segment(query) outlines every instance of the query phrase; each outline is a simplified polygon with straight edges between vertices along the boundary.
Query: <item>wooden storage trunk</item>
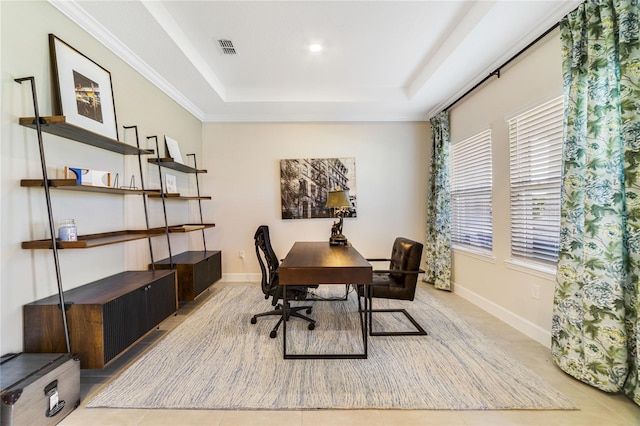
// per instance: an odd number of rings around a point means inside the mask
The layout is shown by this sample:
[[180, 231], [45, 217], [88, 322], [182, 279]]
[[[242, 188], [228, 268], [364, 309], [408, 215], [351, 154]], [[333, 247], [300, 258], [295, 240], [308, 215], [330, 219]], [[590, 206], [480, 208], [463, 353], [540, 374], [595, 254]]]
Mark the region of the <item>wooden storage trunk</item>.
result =
[[0, 365], [1, 400], [0, 411], [0, 424], [5, 426], [22, 425], [33, 425], [44, 426], [57, 424], [80, 404], [80, 358], [72, 354], [50, 353], [21, 353], [3, 356]]

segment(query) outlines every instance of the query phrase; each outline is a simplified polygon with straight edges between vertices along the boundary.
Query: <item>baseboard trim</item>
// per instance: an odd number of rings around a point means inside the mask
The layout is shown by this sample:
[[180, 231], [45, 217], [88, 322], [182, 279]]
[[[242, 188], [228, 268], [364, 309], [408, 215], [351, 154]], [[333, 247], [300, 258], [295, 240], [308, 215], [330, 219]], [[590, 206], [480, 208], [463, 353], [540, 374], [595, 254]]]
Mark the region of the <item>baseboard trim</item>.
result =
[[501, 320], [546, 347], [550, 349], [551, 339], [551, 335], [550, 331], [544, 329], [528, 320], [481, 296], [458, 284], [454, 284], [453, 288], [455, 293]]
[[227, 282], [234, 282], [261, 283], [261, 273], [222, 273], [222, 281]]

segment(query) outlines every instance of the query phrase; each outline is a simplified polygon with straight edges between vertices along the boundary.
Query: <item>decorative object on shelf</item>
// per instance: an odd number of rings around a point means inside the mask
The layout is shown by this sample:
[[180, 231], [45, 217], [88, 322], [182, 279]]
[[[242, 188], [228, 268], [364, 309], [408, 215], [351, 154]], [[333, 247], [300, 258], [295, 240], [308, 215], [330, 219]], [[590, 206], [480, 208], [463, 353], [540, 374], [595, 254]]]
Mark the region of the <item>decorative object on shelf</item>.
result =
[[281, 211], [282, 219], [332, 218], [331, 209], [326, 208], [327, 196], [328, 192], [338, 186], [350, 191], [351, 203], [349, 210], [344, 212], [344, 216], [355, 217], [357, 213], [356, 204], [357, 206], [355, 163], [355, 158], [327, 158], [323, 159], [286, 159], [280, 161], [281, 197]]
[[78, 126], [107, 137], [118, 139], [117, 125], [110, 72], [93, 61], [54, 35], [49, 33], [49, 42], [54, 82], [56, 108], [59, 114], [65, 116], [68, 123]]
[[333, 223], [331, 231], [330, 245], [346, 245], [348, 239], [342, 234], [343, 226], [343, 218], [346, 212], [348, 212], [351, 205], [349, 197], [349, 190], [342, 190], [336, 186], [336, 190], [328, 192], [327, 201], [325, 207], [328, 208], [334, 209], [335, 216], [339, 218], [339, 221]]
[[167, 194], [173, 194], [178, 193], [177, 189], [176, 176], [174, 175], [169, 174], [165, 174], [166, 186], [165, 190]]
[[175, 140], [165, 135], [165, 141], [167, 156], [173, 159], [174, 162], [180, 163], [184, 164], [179, 148], [178, 142]]
[[130, 184], [127, 186], [122, 186], [118, 187], [119, 183], [119, 175], [117, 172], [113, 180], [113, 188], [117, 188], [129, 190], [138, 190], [138, 187], [136, 186], [135, 175], [131, 174]]
[[111, 187], [111, 172], [72, 167], [65, 167], [65, 178], [70, 179], [76, 179], [76, 182], [80, 185], [107, 187]]
[[65, 219], [60, 222], [58, 230], [58, 237], [60, 241], [68, 242], [77, 241], [77, 228], [74, 219]]

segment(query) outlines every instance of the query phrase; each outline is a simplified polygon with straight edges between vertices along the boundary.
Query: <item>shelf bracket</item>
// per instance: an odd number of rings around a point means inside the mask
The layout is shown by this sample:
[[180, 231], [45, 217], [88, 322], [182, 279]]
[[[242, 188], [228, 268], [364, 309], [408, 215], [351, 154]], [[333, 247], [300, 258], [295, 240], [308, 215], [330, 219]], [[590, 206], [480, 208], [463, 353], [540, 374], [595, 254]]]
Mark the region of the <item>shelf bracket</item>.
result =
[[[66, 306], [64, 300], [64, 295], [58, 253], [58, 247], [52, 210], [52, 206], [50, 192], [50, 182], [47, 175], [47, 169], [43, 143], [42, 130], [42, 120], [39, 114], [37, 96], [34, 76], [20, 78], [14, 79], [17, 83], [21, 84], [26, 81], [30, 81], [35, 115], [34, 123], [36, 127], [43, 178], [43, 183], [48, 213], [49, 224], [57, 283], [60, 306]], [[67, 352], [71, 352], [69, 333], [67, 321], [66, 310], [61, 308], [61, 314]]]
[[[194, 162], [195, 176], [197, 192], [199, 210], [200, 220], [200, 224], [204, 225], [202, 210], [201, 196], [200, 191], [199, 184], [198, 169], [197, 165], [196, 154], [195, 153], [191, 154], [187, 154], [187, 156], [193, 156]], [[203, 226], [202, 231], [203, 246], [205, 253], [207, 250], [204, 228]]]
[[[138, 161], [140, 177], [143, 200], [145, 216], [146, 226], [147, 231], [151, 230], [150, 229], [149, 218], [148, 214], [147, 201], [147, 195], [145, 191], [145, 186], [142, 166], [141, 153], [139, 139], [138, 129], [136, 125], [130, 126], [123, 126], [124, 130], [134, 129], [135, 133], [136, 145], [139, 151], [137, 157], [138, 155]], [[152, 270], [155, 270], [155, 264], [152, 245], [151, 236], [147, 237], [149, 249], [151, 262], [151, 266]], [[132, 180], [134, 177], [132, 175]]]
[[170, 264], [170, 268], [174, 268], [172, 254], [170, 237], [170, 233], [167, 216], [166, 205], [166, 194], [163, 182], [162, 176], [160, 156], [159, 150], [158, 137], [156, 136], [147, 136], [147, 140], [151, 139], [155, 139], [156, 153], [157, 162], [159, 179], [160, 190], [163, 209], [164, 218], [165, 226], [165, 231], [167, 239], [168, 248]]

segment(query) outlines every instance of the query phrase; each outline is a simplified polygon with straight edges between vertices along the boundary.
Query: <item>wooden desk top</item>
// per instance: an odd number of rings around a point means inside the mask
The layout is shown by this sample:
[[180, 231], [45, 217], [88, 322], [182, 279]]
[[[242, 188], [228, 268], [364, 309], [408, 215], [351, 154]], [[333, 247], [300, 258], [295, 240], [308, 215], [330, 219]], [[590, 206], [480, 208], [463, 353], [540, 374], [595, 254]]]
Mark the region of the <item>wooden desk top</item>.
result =
[[284, 285], [344, 284], [372, 284], [372, 266], [356, 249], [350, 246], [330, 246], [328, 241], [324, 242], [296, 242], [291, 249], [279, 267], [279, 284]]

